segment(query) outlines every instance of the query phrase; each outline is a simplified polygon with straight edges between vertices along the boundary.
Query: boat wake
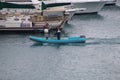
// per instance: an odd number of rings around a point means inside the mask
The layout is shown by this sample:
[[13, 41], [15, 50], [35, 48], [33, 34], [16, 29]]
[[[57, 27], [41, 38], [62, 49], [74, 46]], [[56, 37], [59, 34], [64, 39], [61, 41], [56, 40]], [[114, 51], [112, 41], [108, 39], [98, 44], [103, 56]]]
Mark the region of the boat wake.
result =
[[117, 38], [88, 38], [86, 42], [86, 44], [92, 44], [90, 45], [95, 44], [120, 44], [120, 37], [115, 37]]

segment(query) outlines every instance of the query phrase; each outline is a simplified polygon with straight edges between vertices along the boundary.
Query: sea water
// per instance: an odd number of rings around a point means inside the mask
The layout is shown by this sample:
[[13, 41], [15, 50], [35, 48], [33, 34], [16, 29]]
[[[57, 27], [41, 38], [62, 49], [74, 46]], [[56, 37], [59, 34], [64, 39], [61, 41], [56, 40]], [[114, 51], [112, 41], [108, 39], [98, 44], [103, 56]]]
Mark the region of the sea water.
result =
[[40, 34], [25, 34], [27, 33], [19, 34], [0, 34], [0, 80], [119, 80], [120, 78], [120, 8], [114, 5], [110, 6], [106, 6], [97, 14], [75, 15], [72, 19], [68, 24], [66, 24], [64, 29], [66, 37], [67, 36], [76, 36], [85, 35], [87, 39], [86, 43], [78, 44], [80, 43], [70, 44], [64, 44], [60, 45], [52, 44], [42, 44], [42, 45], [29, 40], [29, 36], [32, 35], [39, 36], [43, 36]]

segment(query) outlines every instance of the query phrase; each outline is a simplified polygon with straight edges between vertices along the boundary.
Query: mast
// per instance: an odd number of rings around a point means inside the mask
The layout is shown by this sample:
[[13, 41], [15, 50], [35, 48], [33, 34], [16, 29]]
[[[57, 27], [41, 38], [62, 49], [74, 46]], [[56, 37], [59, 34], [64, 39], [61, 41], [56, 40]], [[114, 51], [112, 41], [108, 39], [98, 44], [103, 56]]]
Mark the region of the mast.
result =
[[47, 5], [42, 1], [44, 0], [42, 0], [41, 5], [41, 10], [45, 10], [47, 7]]

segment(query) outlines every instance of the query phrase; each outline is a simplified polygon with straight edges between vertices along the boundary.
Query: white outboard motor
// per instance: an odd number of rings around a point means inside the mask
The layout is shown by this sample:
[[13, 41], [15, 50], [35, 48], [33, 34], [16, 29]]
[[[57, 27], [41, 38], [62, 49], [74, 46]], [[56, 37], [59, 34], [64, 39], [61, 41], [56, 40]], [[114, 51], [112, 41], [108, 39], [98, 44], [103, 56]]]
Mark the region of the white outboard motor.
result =
[[85, 38], [85, 35], [81, 35], [80, 38]]

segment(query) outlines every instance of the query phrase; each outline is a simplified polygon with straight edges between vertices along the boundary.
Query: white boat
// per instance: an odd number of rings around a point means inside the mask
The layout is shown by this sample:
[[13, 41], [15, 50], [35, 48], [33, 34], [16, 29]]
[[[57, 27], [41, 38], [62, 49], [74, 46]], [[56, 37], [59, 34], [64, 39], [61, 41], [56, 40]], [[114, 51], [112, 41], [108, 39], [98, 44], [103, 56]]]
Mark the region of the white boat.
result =
[[[3, 14], [4, 13], [0, 14], [0, 30], [3, 29], [9, 29], [7, 28], [11, 29], [9, 28], [16, 29], [24, 29], [22, 30], [27, 29], [31, 29], [35, 28], [43, 30], [46, 23], [47, 22], [50, 26], [51, 29], [57, 28], [59, 26], [61, 28], [63, 28], [66, 21], [67, 21], [71, 18], [69, 16], [71, 15], [67, 15], [65, 14], [65, 10], [66, 9], [62, 8], [57, 7], [59, 8], [54, 8], [46, 10], [45, 9], [42, 13], [44, 14], [42, 16], [41, 14], [40, 16], [41, 12], [37, 12], [31, 15], [28, 15], [20, 13], [13, 13], [5, 14], [7, 13]], [[71, 12], [73, 11], [68, 11]], [[5, 16], [2, 16], [3, 15]]]
[[[0, 12], [9, 13], [20, 13], [18, 12], [25, 13], [29, 13], [30, 14], [34, 12], [35, 11], [35, 7], [33, 6], [32, 2], [28, 2], [24, 1], [26, 2], [14, 0], [1, 0], [0, 3]], [[14, 1], [15, 1], [15, 2], [14, 3]]]
[[[1, 20], [0, 21], [0, 30], [27, 30], [25, 29], [30, 30], [35, 30], [33, 29], [39, 30], [43, 30], [46, 23], [46, 22], [50, 25], [50, 29], [53, 29], [60, 25], [62, 26], [59, 28], [63, 28], [62, 24], [63, 26], [62, 21], [64, 20], [53, 20], [43, 21], [43, 19], [40, 19], [39, 15], [37, 18], [36, 16], [33, 18], [32, 19], [33, 14], [32, 16], [28, 15], [27, 16], [25, 15], [20, 15], [18, 16], [7, 16], [5, 19]], [[36, 19], [37, 20], [34, 19], [35, 17]], [[34, 20], [36, 21], [33, 21]]]
[[106, 4], [107, 5], [116, 4], [117, 0], [100, 0], [102, 1], [106, 1], [105, 5]]
[[[5, 16], [7, 17], [1, 20], [0, 21], [0, 28], [31, 28], [38, 27], [39, 29], [40, 25], [42, 29], [46, 23], [46, 22], [51, 26], [49, 27], [54, 28], [60, 25], [61, 25], [61, 24], [63, 20], [59, 19], [61, 20], [55, 19], [56, 20], [52, 19], [51, 20], [48, 16], [47, 19], [45, 16], [45, 20], [41, 18], [44, 18], [41, 16], [37, 16], [37, 18], [35, 14], [35, 18], [33, 15], [29, 16], [31, 15], [19, 15], [15, 16]], [[57, 16], [54, 16], [54, 18], [57, 18]], [[33, 24], [34, 22], [34, 26]]]
[[[104, 6], [106, 2], [107, 1], [95, 0], [38, 0], [40, 1], [36, 0], [32, 0], [33, 3], [37, 9], [39, 9], [41, 1], [45, 1], [43, 2], [49, 6], [52, 6], [50, 5], [54, 6], [58, 5], [61, 6], [59, 5], [64, 6], [67, 8], [70, 9], [72, 8], [73, 9], [77, 9], [75, 8], [80, 9], [75, 12], [78, 13], [96, 13], [100, 11]], [[67, 6], [63, 4], [67, 4], [67, 3], [71, 5], [67, 5]]]
[[[40, 11], [38, 12], [42, 11], [41, 8], [42, 6], [41, 1], [35, 0], [28, 0], [30, 1], [26, 0], [20, 0], [22, 1], [16, 0], [4, 0], [1, 2], [4, 2], [4, 4], [7, 4], [7, 9], [6, 6], [0, 11], [3, 13], [18, 13], [31, 14], [35, 14], [33, 13]], [[71, 17], [74, 15], [75, 11], [78, 11], [78, 9], [67, 9], [67, 11], [64, 7], [64, 11], [68, 13], [69, 13], [68, 19], [66, 20], [71, 20]], [[53, 1], [49, 0], [45, 0], [46, 3], [54, 3], [54, 1], [52, 0]], [[50, 4], [46, 6], [52, 6], [52, 10], [55, 6], [56, 9], [57, 5]], [[60, 7], [62, 5], [62, 7], [62, 9], [65, 4], [64, 3], [62, 4], [60, 3]], [[23, 7], [25, 6], [21, 7], [23, 5], [27, 6], [25, 5], [27, 5], [28, 8]], [[31, 4], [32, 6], [35, 8], [31, 8]], [[1, 7], [4, 6], [3, 4]], [[10, 7], [13, 6], [12, 8]], [[59, 8], [60, 10], [61, 7]], [[58, 4], [59, 6], [59, 3]]]
[[117, 0], [116, 5], [119, 6], [120, 6], [120, 0]]
[[[13, 3], [11, 2], [5, 2], [3, 3], [8, 5], [9, 4], [11, 6], [13, 6], [13, 8], [10, 7], [6, 8], [6, 6], [1, 10], [1, 14], [5, 14], [5, 16], [6, 18], [2, 20], [0, 20], [0, 29], [3, 28], [13, 28], [17, 29], [26, 28], [30, 29], [31, 28], [41, 28], [42, 25], [42, 29], [46, 22], [50, 25], [51, 28], [55, 28], [59, 26], [62, 28], [63, 28], [65, 22], [71, 19], [71, 18], [74, 14], [74, 12], [78, 9], [71, 9], [67, 10], [63, 7], [53, 7], [45, 10], [29, 9], [27, 9], [23, 7], [21, 8], [21, 5], [24, 5], [22, 4], [23, 3], [19, 4], [20, 2]], [[16, 15], [15, 17], [16, 13], [20, 14], [17, 17]], [[12, 15], [11, 14], [14, 16], [7, 16], [7, 14], [8, 14]], [[34, 12], [32, 14], [28, 14], [31, 13], [31, 10]], [[37, 3], [33, 3], [33, 2], [31, 3], [35, 4]], [[41, 7], [40, 5], [39, 9]], [[32, 24], [33, 22], [34, 24], [34, 25]], [[20, 7], [20, 8], [16, 8], [19, 7]], [[65, 14], [68, 13], [70, 14]], [[2, 6], [4, 6], [3, 4]], [[24, 11], [25, 9], [25, 13]], [[35, 17], [34, 15], [35, 13]], [[38, 2], [37, 4], [38, 5]], [[17, 10], [19, 11], [16, 11]]]
[[75, 13], [96, 13], [100, 11], [104, 6], [106, 2], [105, 1], [97, 0], [55, 0], [57, 1], [53, 0], [53, 3], [71, 3], [71, 8], [74, 8], [72, 9], [76, 8], [80, 9]]

